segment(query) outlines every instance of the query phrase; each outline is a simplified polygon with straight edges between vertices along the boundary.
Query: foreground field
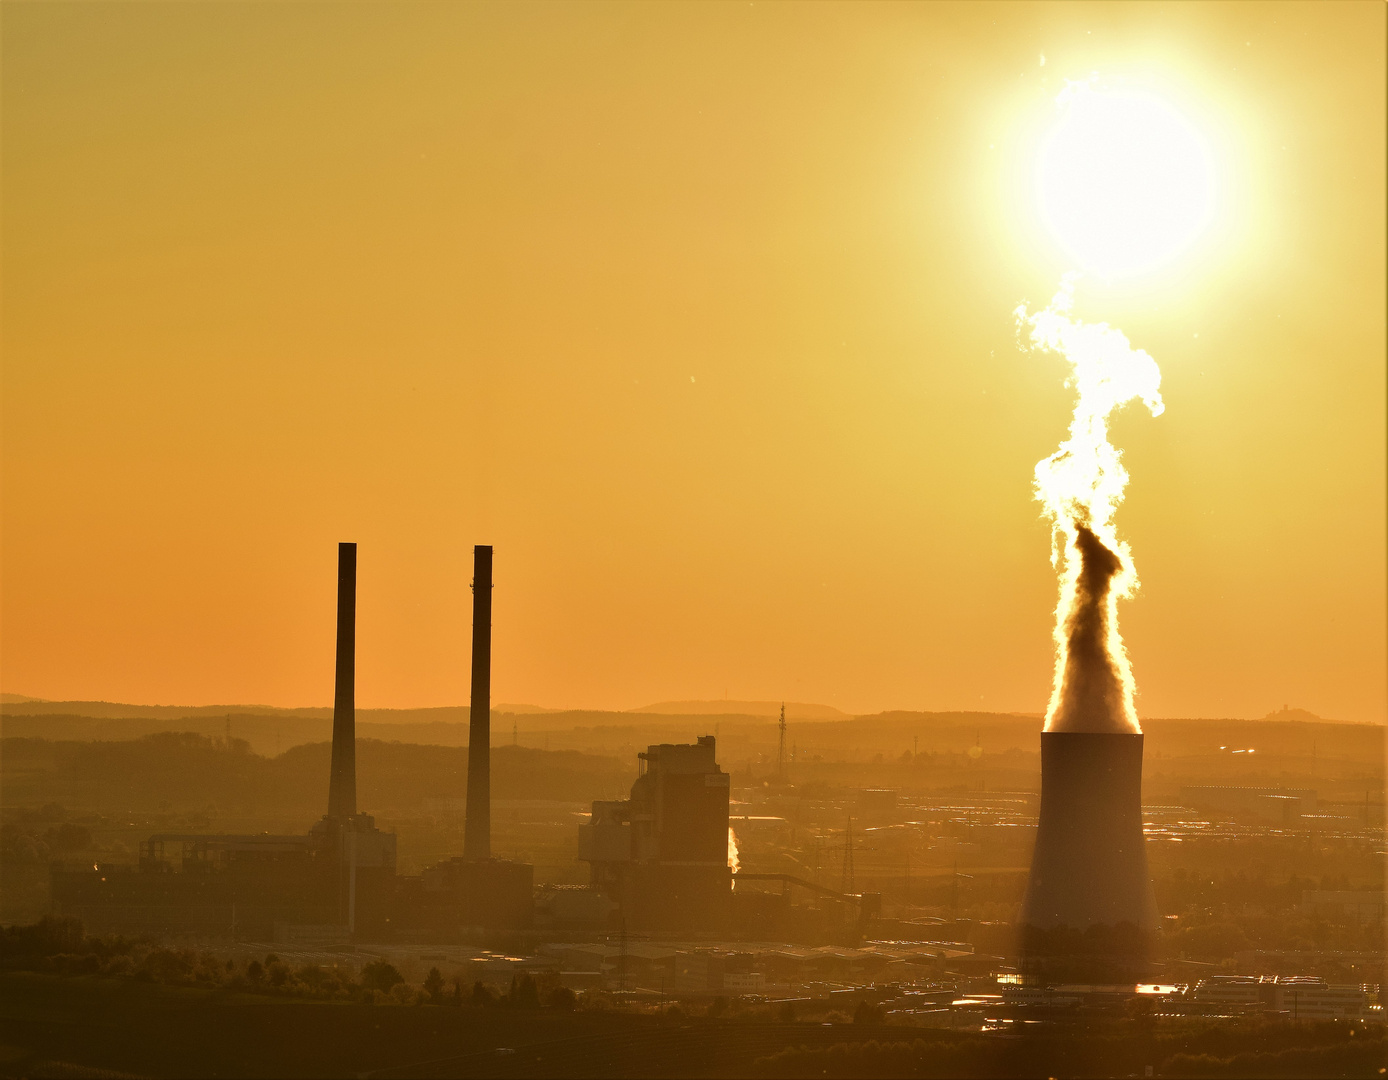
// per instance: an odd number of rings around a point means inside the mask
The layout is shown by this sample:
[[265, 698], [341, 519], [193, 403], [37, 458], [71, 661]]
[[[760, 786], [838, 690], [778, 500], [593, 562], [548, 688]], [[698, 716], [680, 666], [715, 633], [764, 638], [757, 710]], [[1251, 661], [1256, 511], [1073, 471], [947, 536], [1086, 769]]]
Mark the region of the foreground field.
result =
[[12, 972], [0, 975], [0, 1076], [301, 1077], [513, 1077], [968, 1076], [989, 1077], [1146, 1075], [1195, 1076], [1376, 1077], [1385, 1052], [1381, 1026], [1191, 1021], [1159, 1024], [1143, 1018], [1096, 1020], [1083, 1024], [1040, 1024], [1018, 1038], [870, 1024], [771, 1022], [690, 1015], [678, 1008], [658, 1013], [315, 1003], [125, 980]]

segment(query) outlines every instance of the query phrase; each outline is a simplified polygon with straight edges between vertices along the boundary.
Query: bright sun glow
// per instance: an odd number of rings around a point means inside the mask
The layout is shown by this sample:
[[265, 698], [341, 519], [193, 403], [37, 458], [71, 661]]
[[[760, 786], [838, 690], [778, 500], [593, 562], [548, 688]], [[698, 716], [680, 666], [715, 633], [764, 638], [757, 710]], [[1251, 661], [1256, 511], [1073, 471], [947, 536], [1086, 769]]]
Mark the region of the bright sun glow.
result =
[[1208, 145], [1191, 123], [1166, 101], [1150, 93], [1132, 90], [1107, 90], [1088, 83], [1070, 83], [1057, 100], [1061, 117], [1041, 150], [1037, 178], [1037, 192], [1042, 216], [1049, 230], [1079, 268], [1110, 279], [1134, 276], [1166, 264], [1193, 243], [1213, 217], [1216, 183], [1214, 161]]

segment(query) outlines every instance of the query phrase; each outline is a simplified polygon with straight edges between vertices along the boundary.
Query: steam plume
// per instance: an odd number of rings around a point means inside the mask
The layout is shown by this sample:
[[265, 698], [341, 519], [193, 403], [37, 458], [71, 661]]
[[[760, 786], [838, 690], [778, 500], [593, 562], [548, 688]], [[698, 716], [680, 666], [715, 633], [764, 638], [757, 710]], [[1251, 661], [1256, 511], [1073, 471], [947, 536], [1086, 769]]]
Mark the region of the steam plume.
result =
[[1119, 452], [1108, 440], [1108, 420], [1114, 410], [1137, 398], [1156, 416], [1163, 412], [1159, 369], [1149, 353], [1133, 349], [1122, 332], [1103, 323], [1087, 324], [1071, 319], [1075, 274], [1067, 275], [1047, 308], [1033, 314], [1023, 304], [1016, 311], [1020, 333], [1032, 347], [1064, 355], [1073, 370], [1065, 385], [1076, 387], [1077, 398], [1068, 437], [1054, 454], [1036, 464], [1035, 493], [1052, 525], [1052, 565], [1059, 568], [1060, 585], [1054, 634], [1056, 657], [1053, 687], [1045, 724], [1045, 731], [1138, 732], [1140, 728], [1133, 701], [1135, 686], [1128, 657], [1118, 630], [1117, 601], [1131, 596], [1139, 584], [1128, 545], [1118, 538], [1112, 521], [1129, 479]]

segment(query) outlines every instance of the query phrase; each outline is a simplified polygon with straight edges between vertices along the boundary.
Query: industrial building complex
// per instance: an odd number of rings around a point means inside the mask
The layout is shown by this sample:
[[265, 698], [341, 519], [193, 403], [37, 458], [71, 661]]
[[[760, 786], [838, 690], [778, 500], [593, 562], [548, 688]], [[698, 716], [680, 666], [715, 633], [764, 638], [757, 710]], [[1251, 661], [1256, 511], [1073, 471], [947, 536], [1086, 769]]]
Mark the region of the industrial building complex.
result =
[[[873, 1007], [896, 1019], [947, 1026], [1000, 1024], [1070, 1010], [1128, 1009], [1133, 996], [1169, 1015], [1285, 1015], [1293, 1018], [1381, 1016], [1367, 980], [1382, 969], [1378, 953], [1243, 954], [1225, 969], [1185, 958], [1152, 964], [1159, 921], [1147, 864], [1148, 837], [1182, 843], [1211, 831], [1179, 806], [1142, 806], [1143, 734], [1042, 732], [1041, 793], [954, 788], [900, 805], [897, 791], [864, 786], [849, 804], [835, 796], [814, 811], [843, 842], [831, 855], [821, 833], [796, 839], [793, 813], [811, 790], [784, 782], [784, 718], [775, 781], [738, 788], [737, 810], [715, 736], [691, 732], [692, 742], [658, 742], [636, 754], [637, 775], [626, 798], [593, 800], [586, 822], [575, 799], [551, 822], [571, 831], [588, 883], [537, 883], [531, 863], [497, 857], [492, 845], [491, 708], [492, 548], [474, 549], [471, 693], [464, 792], [461, 851], [407, 875], [397, 872], [397, 838], [358, 805], [355, 700], [357, 550], [339, 545], [334, 710], [325, 814], [296, 835], [157, 832], [141, 840], [135, 864], [50, 865], [51, 912], [77, 918], [92, 932], [194, 937], [232, 952], [269, 944], [304, 963], [337, 963], [346, 953], [385, 958], [413, 978], [440, 963], [490, 986], [538, 972], [570, 989], [611, 991], [639, 998], [761, 995], [798, 1003], [871, 989]], [[1268, 836], [1318, 812], [1317, 791], [1302, 788], [1184, 786], [1180, 802], [1257, 822], [1243, 827]], [[960, 918], [959, 885], [987, 872], [996, 883], [1015, 871], [977, 863], [978, 838], [985, 836], [1017, 867], [1036, 828], [1025, 892], [1007, 917], [1020, 949], [1004, 941], [1001, 923]], [[909, 842], [902, 865], [854, 877], [854, 813], [863, 836], [929, 836], [934, 866], [911, 868]], [[1301, 908], [1313, 917], [1381, 922], [1383, 894], [1324, 888], [1304, 891]], [[750, 845], [759, 873], [738, 867], [730, 854], [732, 825]], [[892, 889], [889, 919], [875, 889]], [[1332, 977], [1296, 974], [1312, 967]]]
[[492, 548], [475, 548], [471, 744], [469, 756], [467, 833], [464, 853], [408, 878], [396, 874], [396, 836], [378, 829], [372, 816], [358, 810], [355, 756], [355, 664], [356, 544], [339, 544], [336, 671], [328, 813], [304, 835], [238, 835], [156, 834], [142, 843], [136, 866], [95, 865], [89, 869], [52, 868], [51, 893], [55, 913], [75, 916], [95, 929], [241, 936], [255, 939], [381, 936], [392, 930], [415, 930], [450, 936], [465, 928], [522, 929], [531, 925], [533, 870], [527, 865], [490, 857], [489, 722]]
[[[355, 681], [356, 544], [339, 544], [335, 695], [327, 812], [302, 835], [155, 834], [141, 843], [138, 864], [51, 869], [53, 912], [77, 917], [93, 929], [192, 934], [295, 941], [385, 937], [402, 931], [448, 941], [471, 929], [508, 931], [529, 929], [535, 912], [533, 866], [492, 856], [490, 820], [490, 699], [492, 547], [475, 547], [470, 726], [464, 852], [409, 876], [397, 874], [396, 836], [378, 829], [372, 816], [358, 809], [356, 776]], [[593, 803], [591, 823], [579, 827], [580, 857], [591, 865], [592, 884], [581, 896], [565, 895], [567, 922], [591, 929], [721, 930], [727, 925], [733, 875], [728, 865], [729, 777], [717, 764], [714, 737], [706, 736], [689, 745], [661, 744], [639, 754], [640, 774], [627, 801]]]

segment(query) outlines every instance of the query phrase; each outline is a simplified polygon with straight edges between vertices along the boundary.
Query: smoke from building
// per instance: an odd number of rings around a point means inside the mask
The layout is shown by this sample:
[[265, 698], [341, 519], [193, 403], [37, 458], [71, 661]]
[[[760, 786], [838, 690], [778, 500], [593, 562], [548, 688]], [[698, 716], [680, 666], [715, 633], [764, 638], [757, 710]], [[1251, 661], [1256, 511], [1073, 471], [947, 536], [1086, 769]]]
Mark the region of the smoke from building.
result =
[[1060, 628], [1064, 636], [1064, 664], [1060, 679], [1058, 704], [1046, 727], [1049, 732], [1102, 732], [1123, 731], [1127, 723], [1125, 689], [1122, 675], [1111, 650], [1116, 614], [1113, 580], [1123, 567], [1118, 556], [1106, 547], [1090, 529], [1082, 525], [1075, 528], [1075, 547], [1079, 554], [1079, 569], [1072, 595], [1072, 605]]
[[1032, 347], [1058, 353], [1068, 361], [1077, 396], [1067, 441], [1036, 466], [1036, 494], [1052, 524], [1052, 562], [1060, 567], [1054, 638], [1057, 658], [1052, 693], [1041, 738], [1042, 788], [1036, 845], [1021, 917], [1024, 956], [1034, 978], [1105, 981], [1135, 978], [1143, 971], [1157, 917], [1147, 867], [1141, 800], [1143, 738], [1134, 705], [1135, 683], [1118, 627], [1117, 601], [1132, 595], [1138, 584], [1130, 549], [1117, 535], [1113, 520], [1129, 479], [1119, 452], [1108, 440], [1108, 421], [1115, 410], [1138, 398], [1157, 416], [1163, 409], [1158, 365], [1115, 328], [1072, 320], [1074, 278], [1068, 275], [1049, 307], [1032, 315], [1018, 308], [1019, 329], [1027, 331]]

